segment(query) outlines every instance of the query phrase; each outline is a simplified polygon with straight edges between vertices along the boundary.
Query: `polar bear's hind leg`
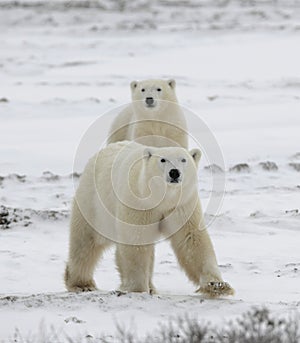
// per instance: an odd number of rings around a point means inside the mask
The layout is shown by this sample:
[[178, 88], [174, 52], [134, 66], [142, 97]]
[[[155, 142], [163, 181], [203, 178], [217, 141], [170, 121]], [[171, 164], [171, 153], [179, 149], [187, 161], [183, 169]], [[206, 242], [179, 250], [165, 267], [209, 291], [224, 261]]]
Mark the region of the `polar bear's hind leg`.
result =
[[101, 236], [93, 230], [85, 220], [75, 202], [73, 207], [71, 221], [70, 241], [69, 258], [65, 271], [64, 279], [67, 290], [71, 292], [76, 292], [93, 291], [97, 289], [93, 278], [94, 270], [99, 259], [105, 250], [110, 244], [110, 242], [104, 238], [103, 239], [96, 239], [98, 234], [100, 238]]

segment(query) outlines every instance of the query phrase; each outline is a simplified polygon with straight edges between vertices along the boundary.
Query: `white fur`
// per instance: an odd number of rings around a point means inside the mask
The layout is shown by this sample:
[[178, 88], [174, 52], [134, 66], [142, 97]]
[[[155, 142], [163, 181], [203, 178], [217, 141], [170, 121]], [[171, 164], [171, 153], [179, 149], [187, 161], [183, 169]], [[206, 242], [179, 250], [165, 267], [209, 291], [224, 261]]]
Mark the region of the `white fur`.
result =
[[[176, 85], [175, 80], [170, 80], [150, 79], [152, 80], [136, 81], [131, 82], [132, 103], [123, 110], [117, 117], [112, 124], [109, 135], [108, 143], [111, 143], [126, 140], [134, 140], [142, 144], [159, 147], [168, 146], [177, 146], [188, 147], [188, 139], [186, 121], [182, 110], [178, 104], [175, 89]], [[146, 99], [152, 97], [154, 102], [150, 108], [147, 104]]]
[[[169, 147], [164, 148], [146, 147], [137, 143], [125, 141], [108, 145], [89, 161], [81, 178], [74, 202], [71, 221], [69, 260], [67, 264], [65, 276], [66, 287], [70, 291], [84, 291], [97, 289], [92, 275], [96, 264], [105, 249], [117, 240], [116, 261], [121, 278], [120, 290], [134, 292], [155, 292], [152, 280], [155, 242], [162, 237], [168, 237], [181, 266], [191, 281], [200, 286], [200, 289], [209, 294], [208, 282], [223, 282], [217, 264], [213, 247], [204, 224], [197, 189], [197, 165], [201, 155], [200, 151], [195, 149], [190, 152], [183, 148]], [[178, 183], [171, 183], [170, 172], [173, 168], [179, 171]], [[219, 294], [230, 294], [231, 291], [223, 291]]]

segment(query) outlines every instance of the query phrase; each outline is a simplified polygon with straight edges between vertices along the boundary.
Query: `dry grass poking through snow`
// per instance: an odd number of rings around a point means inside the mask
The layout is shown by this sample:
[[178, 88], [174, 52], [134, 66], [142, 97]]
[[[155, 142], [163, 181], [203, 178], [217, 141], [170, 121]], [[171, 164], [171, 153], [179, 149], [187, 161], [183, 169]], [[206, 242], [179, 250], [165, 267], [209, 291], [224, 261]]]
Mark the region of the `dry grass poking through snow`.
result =
[[278, 318], [271, 314], [267, 308], [253, 308], [242, 315], [234, 320], [225, 322], [222, 326], [216, 326], [212, 325], [208, 322], [200, 321], [198, 319], [187, 316], [174, 319], [170, 319], [168, 324], [163, 325], [152, 333], [143, 338], [138, 338], [133, 331], [116, 324], [116, 333], [115, 337], [102, 335], [98, 337], [94, 337], [90, 335], [84, 335], [73, 338], [69, 337], [63, 332], [57, 331], [53, 328], [48, 331], [42, 322], [38, 334], [27, 337], [23, 337], [21, 331], [16, 330], [10, 342], [29, 343], [94, 343], [98, 342], [107, 343], [115, 342], [126, 343], [157, 343], [161, 342], [168, 343], [242, 343], [298, 343], [300, 340], [300, 326], [299, 321], [300, 317], [299, 312], [284, 318]]

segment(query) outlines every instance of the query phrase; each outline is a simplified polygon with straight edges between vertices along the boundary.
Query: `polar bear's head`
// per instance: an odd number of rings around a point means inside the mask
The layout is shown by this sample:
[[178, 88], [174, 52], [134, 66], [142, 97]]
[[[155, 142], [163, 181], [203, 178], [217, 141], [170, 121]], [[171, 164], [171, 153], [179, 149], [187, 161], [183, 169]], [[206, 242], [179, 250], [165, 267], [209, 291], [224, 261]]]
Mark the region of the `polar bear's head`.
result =
[[198, 197], [198, 186], [197, 169], [201, 154], [200, 149], [194, 149], [188, 152], [185, 148], [171, 147], [161, 148], [149, 147], [144, 148], [143, 165], [139, 173], [138, 183], [143, 190], [143, 195], [149, 199], [149, 204], [155, 206], [159, 204], [160, 208], [165, 210], [176, 207], [178, 203], [185, 204], [191, 199]]
[[144, 151], [144, 172], [148, 181], [152, 178], [158, 177], [157, 179], [160, 184], [163, 183], [172, 188], [180, 186], [184, 187], [188, 185], [197, 183], [197, 169], [199, 161], [201, 157], [201, 151], [198, 149], [192, 149], [190, 152], [183, 148], [172, 147], [162, 148], [147, 147]]
[[176, 84], [175, 80], [171, 79], [167, 80], [153, 79], [141, 81], [132, 81], [131, 84], [132, 100], [141, 108], [148, 111], [149, 113], [154, 112], [160, 110], [164, 107], [170, 102], [177, 103], [177, 100], [175, 90]]

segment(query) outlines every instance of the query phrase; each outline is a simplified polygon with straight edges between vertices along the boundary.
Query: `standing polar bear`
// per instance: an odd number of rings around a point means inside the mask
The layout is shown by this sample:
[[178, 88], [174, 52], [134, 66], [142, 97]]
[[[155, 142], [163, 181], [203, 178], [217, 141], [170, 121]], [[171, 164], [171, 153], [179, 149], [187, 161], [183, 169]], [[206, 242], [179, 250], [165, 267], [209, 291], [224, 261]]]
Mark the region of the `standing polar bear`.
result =
[[95, 290], [96, 286], [93, 277], [95, 266], [105, 249], [116, 243], [116, 262], [121, 278], [120, 291], [154, 293], [155, 289], [152, 280], [155, 242], [163, 238], [168, 238], [182, 268], [193, 283], [200, 287], [198, 291], [213, 297], [233, 294], [233, 290], [228, 283], [224, 282], [219, 271], [213, 247], [204, 225], [197, 188], [197, 168], [201, 153], [197, 148], [188, 152], [185, 148], [173, 147], [158, 148], [145, 146], [134, 142], [125, 141], [108, 145], [89, 161], [81, 177], [74, 201], [71, 220], [69, 257], [65, 272], [65, 283], [68, 290], [77, 292]]
[[161, 147], [168, 146], [175, 146], [188, 147], [188, 138], [186, 121], [183, 112], [178, 103], [175, 91], [176, 83], [173, 79], [167, 80], [151, 79], [138, 82], [136, 81], [131, 82], [132, 103], [125, 108], [116, 118], [113, 122], [109, 134], [108, 143], [111, 143], [126, 140], [133, 140], [145, 145]]

